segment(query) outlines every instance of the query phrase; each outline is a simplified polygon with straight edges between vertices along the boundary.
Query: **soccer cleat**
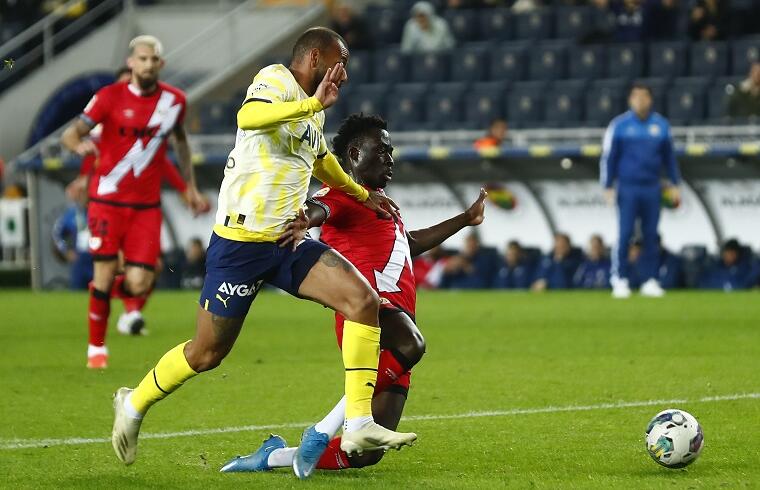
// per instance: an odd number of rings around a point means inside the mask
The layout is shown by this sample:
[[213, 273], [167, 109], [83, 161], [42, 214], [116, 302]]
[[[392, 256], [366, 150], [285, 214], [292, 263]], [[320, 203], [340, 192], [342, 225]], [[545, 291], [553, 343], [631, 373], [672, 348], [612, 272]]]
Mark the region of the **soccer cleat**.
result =
[[269, 471], [272, 469], [268, 465], [268, 460], [269, 456], [273, 450], [288, 447], [286, 442], [280, 435], [270, 434], [270, 437], [263, 441], [263, 444], [252, 454], [245, 456], [238, 456], [227, 462], [220, 470], [220, 472], [254, 472]]
[[657, 280], [652, 277], [641, 285], [640, 291], [641, 295], [647, 297], [659, 298], [665, 296], [665, 290], [662, 288]]
[[117, 328], [118, 332], [124, 335], [134, 335], [134, 336], [147, 334], [147, 330], [144, 330], [145, 325], [145, 321], [140, 311], [135, 309], [134, 311], [122, 313], [117, 322]]
[[301, 442], [294, 455], [292, 468], [295, 474], [299, 479], [304, 479], [309, 477], [315, 469], [320, 458], [326, 449], [330, 439], [329, 435], [316, 431], [315, 426], [313, 425], [304, 430], [302, 435]]
[[136, 457], [138, 437], [142, 419], [134, 418], [129, 416], [124, 407], [126, 397], [134, 390], [124, 387], [118, 389], [114, 396], [114, 422], [112, 432], [112, 445], [119, 460], [128, 466], [134, 462]]
[[108, 354], [95, 354], [97, 355], [88, 356], [87, 368], [92, 369], [106, 369], [108, 361]]
[[617, 278], [619, 277], [614, 277], [611, 279], [612, 289], [612, 294], [613, 298], [620, 299], [625, 299], [630, 297], [632, 293], [627, 279]]
[[416, 440], [418, 436], [414, 433], [399, 433], [385, 428], [372, 421], [371, 423], [359, 430], [348, 432], [344, 432], [342, 435], [340, 448], [349, 455], [357, 452], [360, 456], [364, 451], [381, 449], [385, 450], [392, 449], [400, 449], [405, 445], [411, 446]]

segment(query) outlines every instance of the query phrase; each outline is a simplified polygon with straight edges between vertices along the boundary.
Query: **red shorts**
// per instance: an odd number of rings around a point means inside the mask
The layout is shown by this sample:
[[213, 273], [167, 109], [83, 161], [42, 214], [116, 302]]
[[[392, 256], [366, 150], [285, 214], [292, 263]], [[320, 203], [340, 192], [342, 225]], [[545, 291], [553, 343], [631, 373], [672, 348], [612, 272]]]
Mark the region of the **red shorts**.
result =
[[[342, 341], [345, 318], [341, 314], [336, 312], [335, 316], [336, 320], [335, 328], [338, 346], [342, 349]], [[408, 391], [410, 386], [411, 369], [399, 377], [393, 384], [401, 387]], [[380, 308], [387, 308], [397, 310], [399, 309], [388, 302], [381, 302]]]
[[95, 260], [109, 260], [118, 258], [119, 249], [123, 252], [125, 264], [142, 266], [154, 268], [160, 253], [160, 236], [162, 220], [161, 207], [154, 207], [143, 209], [119, 206], [98, 202], [90, 202], [88, 206], [88, 226], [90, 231], [89, 250]]

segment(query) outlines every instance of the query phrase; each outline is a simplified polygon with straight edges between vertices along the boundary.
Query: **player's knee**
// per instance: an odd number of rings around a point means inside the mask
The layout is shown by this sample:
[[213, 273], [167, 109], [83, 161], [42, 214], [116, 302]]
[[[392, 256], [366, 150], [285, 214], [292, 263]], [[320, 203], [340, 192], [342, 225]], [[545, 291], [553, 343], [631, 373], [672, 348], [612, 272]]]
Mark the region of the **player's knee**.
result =
[[380, 462], [384, 455], [384, 451], [372, 451], [362, 454], [361, 456], [355, 455], [351, 457], [351, 466], [354, 468], [360, 468], [374, 465]]
[[409, 342], [408, 349], [408, 353], [409, 361], [415, 365], [421, 360], [424, 355], [426, 351], [426, 344], [425, 340], [423, 336], [419, 331], [415, 331], [412, 336]]
[[348, 319], [363, 319], [369, 317], [377, 317], [380, 303], [380, 299], [376, 292], [370, 288], [366, 287], [352, 297], [348, 299], [345, 309], [345, 314]]
[[219, 366], [226, 355], [226, 352], [213, 349], [203, 348], [192, 342], [185, 351], [186, 358], [189, 365], [194, 371], [198, 373], [211, 370]]

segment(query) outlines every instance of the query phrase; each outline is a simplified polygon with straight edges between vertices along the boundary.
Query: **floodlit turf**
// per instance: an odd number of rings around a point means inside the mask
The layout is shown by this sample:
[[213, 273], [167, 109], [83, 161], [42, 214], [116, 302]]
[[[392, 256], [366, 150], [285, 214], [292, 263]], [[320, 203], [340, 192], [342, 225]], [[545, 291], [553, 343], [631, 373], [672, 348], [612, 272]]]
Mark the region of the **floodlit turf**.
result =
[[[662, 300], [614, 301], [602, 293], [511, 294], [507, 293], [422, 293], [418, 315], [429, 352], [415, 371], [407, 415], [449, 415], [453, 417], [403, 421], [400, 429], [418, 432], [417, 446], [390, 454], [376, 467], [339, 472], [319, 472], [308, 482], [300, 482], [286, 469], [268, 474], [219, 474], [218, 469], [229, 457], [254, 450], [270, 431], [265, 429], [141, 440], [136, 464], [123, 468], [106, 442], [75, 444], [69, 438], [106, 438], [111, 434], [111, 393], [121, 385], [134, 386], [164, 352], [193, 334], [196, 294], [158, 292], [146, 309], [150, 336], [127, 339], [110, 330], [111, 367], [102, 373], [85, 370], [85, 294], [41, 294], [1, 291], [0, 296], [0, 379], [3, 393], [0, 414], [0, 486], [7, 488], [216, 488], [220, 487], [399, 488], [490, 488], [501, 487], [574, 488], [740, 488], [760, 486], [760, 398], [695, 402], [703, 397], [760, 393], [760, 294], [675, 293]], [[342, 394], [342, 370], [329, 310], [270, 292], [259, 297], [236, 347], [221, 368], [196, 378], [152, 410], [142, 428], [145, 434], [286, 423], [286, 428], [274, 430], [295, 443], [301, 431], [300, 423], [318, 419]], [[703, 425], [706, 443], [700, 460], [684, 470], [667, 470], [651, 461], [644, 450], [643, 431], [651, 416], [670, 405], [690, 411]], [[57, 439], [45, 447], [10, 447], [36, 445], [40, 439]], [[686, 400], [642, 406], [648, 400]], [[474, 418], [469, 412], [500, 412]], [[563, 410], [570, 406], [589, 406], [587, 410]]]

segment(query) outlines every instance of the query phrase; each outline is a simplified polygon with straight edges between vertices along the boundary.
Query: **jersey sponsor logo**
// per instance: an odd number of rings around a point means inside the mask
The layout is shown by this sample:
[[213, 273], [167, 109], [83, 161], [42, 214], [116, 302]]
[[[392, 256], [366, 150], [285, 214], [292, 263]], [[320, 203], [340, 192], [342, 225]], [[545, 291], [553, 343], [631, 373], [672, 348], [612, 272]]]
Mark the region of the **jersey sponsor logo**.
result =
[[250, 287], [245, 284], [232, 284], [227, 282], [223, 282], [218, 289], [218, 292], [231, 296], [238, 295], [236, 296], [243, 297], [255, 295], [256, 287]]
[[412, 269], [412, 262], [409, 244], [405, 235], [402, 231], [398, 223], [395, 223], [395, 239], [393, 248], [388, 261], [382, 271], [374, 270], [375, 278], [378, 292], [402, 292], [398, 285], [407, 262], [411, 271]]
[[319, 132], [315, 129], [313, 129], [311, 124], [306, 124], [306, 128], [302, 134], [299, 139], [302, 143], [305, 142], [315, 150], [313, 151], [318, 151], [319, 139]]

